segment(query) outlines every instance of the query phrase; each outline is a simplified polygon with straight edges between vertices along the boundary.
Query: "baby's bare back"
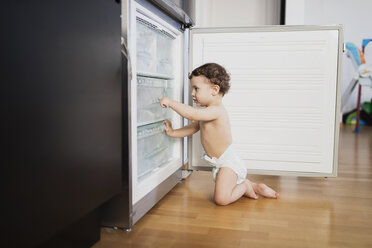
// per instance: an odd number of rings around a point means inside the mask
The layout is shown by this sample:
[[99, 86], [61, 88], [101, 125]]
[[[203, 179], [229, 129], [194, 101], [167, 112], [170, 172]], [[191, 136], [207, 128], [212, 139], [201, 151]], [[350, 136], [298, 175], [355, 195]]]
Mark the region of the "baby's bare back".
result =
[[209, 157], [214, 157], [219, 158], [230, 145], [231, 145], [232, 141], [230, 124], [227, 111], [223, 106], [220, 106], [218, 118], [214, 120], [210, 121], [200, 121], [199, 125], [200, 125], [201, 142], [203, 147], [205, 151]]

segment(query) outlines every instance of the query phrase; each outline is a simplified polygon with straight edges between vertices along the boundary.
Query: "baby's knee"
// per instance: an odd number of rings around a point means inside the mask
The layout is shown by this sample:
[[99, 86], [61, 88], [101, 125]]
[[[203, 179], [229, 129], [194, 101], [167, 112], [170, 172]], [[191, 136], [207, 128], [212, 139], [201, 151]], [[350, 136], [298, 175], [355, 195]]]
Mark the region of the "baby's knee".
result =
[[214, 200], [217, 205], [224, 206], [229, 204], [230, 203], [229, 199], [230, 200], [226, 195], [222, 194], [215, 194], [214, 196]]

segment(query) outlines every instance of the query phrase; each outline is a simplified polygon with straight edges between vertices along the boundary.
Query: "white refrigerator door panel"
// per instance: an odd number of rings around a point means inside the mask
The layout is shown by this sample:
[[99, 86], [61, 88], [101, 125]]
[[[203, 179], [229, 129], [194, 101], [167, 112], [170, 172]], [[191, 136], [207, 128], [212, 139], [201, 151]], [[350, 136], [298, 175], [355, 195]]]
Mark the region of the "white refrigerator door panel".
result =
[[[258, 28], [215, 29], [199, 29], [191, 30], [190, 43], [191, 49], [190, 70], [209, 62], [215, 62], [224, 66], [231, 73], [231, 88], [229, 93], [224, 97], [223, 101], [229, 113], [234, 143], [238, 153], [245, 162], [250, 173], [260, 174], [318, 176], [335, 176], [337, 172], [337, 160], [339, 117], [339, 101], [340, 55], [342, 48], [342, 27], [316, 27], [274, 26]], [[190, 163], [193, 167], [208, 166], [206, 162], [201, 159], [203, 152], [198, 135], [192, 138]]]
[[144, 7], [133, 2], [134, 7], [130, 15], [129, 48], [132, 61], [131, 96], [131, 142], [132, 204], [134, 205], [151, 192], [166, 179], [182, 167], [182, 139], [170, 139], [165, 133], [163, 120], [168, 119], [172, 121], [175, 128], [182, 127], [182, 119], [171, 110], [161, 108], [158, 98], [160, 96], [168, 96], [182, 102], [183, 90], [183, 34], [166, 22]]

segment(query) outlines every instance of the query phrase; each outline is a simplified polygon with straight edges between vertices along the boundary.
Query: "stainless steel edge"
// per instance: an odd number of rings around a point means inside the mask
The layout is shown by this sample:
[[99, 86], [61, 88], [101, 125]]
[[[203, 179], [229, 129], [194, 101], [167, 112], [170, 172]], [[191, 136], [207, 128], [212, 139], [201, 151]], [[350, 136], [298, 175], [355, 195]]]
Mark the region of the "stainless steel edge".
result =
[[125, 15], [126, 18], [122, 17], [122, 26], [123, 38], [127, 41], [128, 55], [129, 58], [128, 63], [128, 75], [127, 79], [128, 101], [128, 131], [127, 129], [129, 142], [128, 151], [129, 156], [128, 173], [129, 173], [128, 178], [128, 185], [127, 183], [128, 190], [129, 216], [128, 227], [131, 227], [133, 225], [132, 216], [133, 211], [132, 196], [132, 169], [133, 161], [132, 163], [133, 158], [132, 141], [132, 117], [131, 112], [132, 106], [131, 91], [132, 69], [132, 64], [130, 51], [131, 47], [129, 40], [130, 35], [131, 31], [130, 29], [132, 17], [131, 16], [133, 5], [133, 0], [122, 0], [122, 15]]
[[[188, 97], [190, 96], [189, 91], [189, 87], [187, 87], [188, 83], [189, 59], [189, 29], [186, 29], [183, 34], [183, 51], [184, 49], [183, 58], [183, 83], [182, 88], [183, 96], [182, 103], [186, 104], [186, 99], [190, 98]], [[189, 148], [188, 141], [190, 137], [184, 137], [182, 142], [183, 144], [183, 155], [182, 160], [183, 166], [185, 166], [185, 162], [189, 164], [189, 159], [190, 159], [188, 154], [189, 152]], [[182, 118], [182, 127], [183, 127], [188, 124], [188, 120], [186, 124], [185, 118]], [[186, 153], [187, 162], [185, 159], [185, 149], [187, 149], [187, 155]], [[187, 103], [190, 101], [188, 99]]]
[[[192, 40], [192, 36], [193, 30], [189, 29], [188, 42], [188, 69], [190, 70], [194, 69], [191, 67], [192, 63]], [[192, 135], [187, 138], [188, 153], [188, 168], [190, 169], [194, 169], [192, 155], [192, 143], [193, 135]], [[191, 103], [192, 103], [192, 98], [190, 90], [189, 89], [188, 96], [188, 102]], [[192, 122], [188, 121], [188, 125], [189, 124]], [[188, 81], [184, 83], [190, 83]], [[187, 75], [189, 72], [188, 70]]]
[[338, 166], [339, 144], [340, 127], [341, 109], [341, 97], [342, 75], [342, 60], [344, 48], [344, 43], [343, 26], [338, 26], [338, 59], [338, 63], [337, 70], [338, 68], [337, 77], [337, 89], [335, 114], [335, 118], [334, 149], [333, 168], [332, 177], [336, 177], [338, 173]]
[[[186, 66], [185, 60], [187, 55], [188, 49], [188, 41], [187, 43], [186, 38], [187, 36], [185, 31], [183, 34], [182, 32], [182, 48], [183, 52], [182, 55], [181, 64], [182, 70], [181, 68], [182, 75], [183, 75], [187, 74], [188, 66]], [[185, 101], [185, 76], [183, 76], [181, 80], [181, 103], [184, 103]], [[185, 145], [184, 138], [182, 138], [181, 141], [181, 154], [182, 168], [184, 168], [184, 164], [185, 158], [184, 153]], [[181, 117], [181, 127], [185, 127], [183, 117]]]
[[[126, 58], [126, 62], [123, 66], [127, 65], [127, 71], [126, 78], [123, 73], [122, 83], [123, 95], [123, 103], [127, 100], [128, 105], [123, 104], [123, 113], [122, 119], [123, 123], [122, 138], [123, 147], [128, 144], [128, 148], [126, 152], [122, 147], [123, 162], [122, 167], [122, 192], [103, 205], [101, 209], [101, 225], [104, 226], [111, 227], [130, 228], [132, 225], [132, 219], [131, 214], [133, 210], [132, 207], [132, 180], [131, 176], [132, 170], [132, 150], [131, 141], [132, 137], [131, 132], [131, 93], [131, 87], [130, 83], [131, 79], [131, 69], [130, 52], [130, 48], [128, 43], [130, 19], [131, 0], [121, 0], [121, 9], [122, 41], [126, 46], [121, 50]], [[128, 125], [123, 125], [126, 120]], [[123, 158], [127, 155], [127, 159]], [[122, 72], [125, 72], [124, 67]], [[128, 164], [125, 164], [126, 159]]]
[[[181, 8], [174, 3], [174, 2], [167, 0], [150, 0], [150, 1], [164, 9], [167, 12], [179, 21], [187, 25], [194, 25], [195, 23], [193, 19]], [[191, 3], [191, 8], [195, 8], [195, 5], [194, 0], [187, 0], [187, 2]]]

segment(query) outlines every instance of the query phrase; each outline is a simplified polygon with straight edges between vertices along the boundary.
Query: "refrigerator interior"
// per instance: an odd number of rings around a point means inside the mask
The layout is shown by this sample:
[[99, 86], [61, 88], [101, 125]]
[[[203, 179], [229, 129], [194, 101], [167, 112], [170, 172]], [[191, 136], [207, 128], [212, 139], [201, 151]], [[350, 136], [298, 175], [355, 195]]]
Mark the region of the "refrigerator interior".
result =
[[163, 120], [170, 120], [174, 128], [182, 127], [182, 118], [170, 109], [162, 108], [159, 103], [158, 97], [166, 96], [182, 102], [183, 86], [183, 34], [179, 31], [142, 6], [134, 2], [130, 19], [130, 34], [129, 46], [132, 56], [131, 105], [132, 161], [132, 203], [135, 204], [182, 166], [182, 140], [168, 137], [165, 132]]

